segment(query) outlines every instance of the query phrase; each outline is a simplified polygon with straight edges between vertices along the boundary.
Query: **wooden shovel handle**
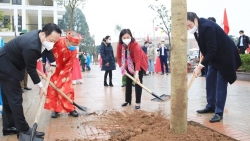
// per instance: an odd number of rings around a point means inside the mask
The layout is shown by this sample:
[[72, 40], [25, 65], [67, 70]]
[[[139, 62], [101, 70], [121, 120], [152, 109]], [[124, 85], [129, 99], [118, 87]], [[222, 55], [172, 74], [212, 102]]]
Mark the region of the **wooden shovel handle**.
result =
[[138, 82], [130, 75], [125, 71], [125, 74], [132, 80], [137, 84], [143, 88], [144, 89], [151, 94], [152, 94], [152, 91], [150, 90], [142, 84], [139, 82]]
[[[45, 98], [46, 99], [44, 95], [42, 93], [42, 95], [39, 105], [36, 115], [34, 123], [38, 123], [39, 117], [40, 117], [42, 108], [45, 102]], [[47, 91], [47, 89], [50, 81], [51, 75], [52, 77], [52, 72], [50, 71], [49, 70], [48, 77], [47, 79], [46, 77], [46, 81], [44, 87]]]
[[[49, 84], [57, 91], [66, 99], [72, 104], [73, 104], [73, 102], [65, 93], [55, 86], [55, 84], [50, 81], [49, 80]], [[37, 69], [38, 74], [44, 79], [47, 80], [47, 78], [38, 70]]]
[[[190, 81], [188, 85], [188, 86], [187, 90], [188, 88], [188, 92], [191, 87], [195, 79], [196, 78], [194, 72], [192, 78]], [[204, 57], [202, 55], [201, 57], [198, 65], [200, 65], [202, 60], [203, 60]]]

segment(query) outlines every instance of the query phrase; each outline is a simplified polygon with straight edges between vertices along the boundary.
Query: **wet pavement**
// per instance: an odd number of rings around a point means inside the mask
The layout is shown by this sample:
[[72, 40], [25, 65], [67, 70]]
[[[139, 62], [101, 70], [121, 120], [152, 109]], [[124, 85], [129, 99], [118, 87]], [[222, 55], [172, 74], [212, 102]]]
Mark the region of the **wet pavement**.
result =
[[[210, 123], [209, 120], [213, 114], [197, 114], [196, 110], [204, 108], [206, 104], [205, 85], [205, 77], [199, 77], [194, 82], [188, 94], [188, 120], [192, 120], [200, 123], [212, 129], [238, 140], [250, 141], [250, 82], [246, 81], [237, 81], [232, 85], [228, 85], [228, 93], [223, 120], [217, 123]], [[119, 68], [115, 71], [113, 71], [113, 81], [114, 87], [103, 87], [103, 76], [104, 72], [100, 71], [99, 65], [92, 65], [92, 70], [88, 72], [83, 72], [83, 84], [74, 85], [75, 89], [75, 103], [88, 107], [90, 112], [115, 111], [130, 111], [134, 110], [135, 101], [134, 87], [133, 90], [132, 106], [121, 107], [121, 105], [125, 99], [125, 88], [121, 88], [121, 79], [122, 79]], [[92, 126], [84, 124], [93, 117], [84, 115], [84, 113], [80, 112], [80, 116], [76, 118], [69, 116], [66, 114], [62, 114], [56, 119], [50, 118], [51, 112], [43, 109], [42, 115], [38, 124], [38, 131], [44, 131], [46, 135], [45, 137], [45, 141], [53, 141], [59, 139], [93, 139], [104, 140], [109, 138], [109, 129], [114, 128], [107, 125], [107, 130], [102, 130], [98, 128], [98, 125]], [[38, 90], [37, 86], [33, 85], [30, 79], [28, 85], [33, 89], [30, 91], [26, 91], [23, 95], [24, 101], [23, 105], [26, 119], [31, 127], [34, 121], [39, 102]], [[152, 75], [145, 76], [142, 83], [158, 95], [165, 94], [170, 94], [170, 79], [171, 75], [161, 75], [160, 73]], [[170, 101], [162, 102], [154, 102], [150, 100], [155, 97], [153, 97], [145, 91], [143, 90], [141, 106], [141, 110], [151, 111], [162, 110], [169, 115], [170, 111]], [[0, 141], [17, 141], [16, 135], [4, 136], [0, 132]], [[193, 75], [188, 74], [189, 81]]]

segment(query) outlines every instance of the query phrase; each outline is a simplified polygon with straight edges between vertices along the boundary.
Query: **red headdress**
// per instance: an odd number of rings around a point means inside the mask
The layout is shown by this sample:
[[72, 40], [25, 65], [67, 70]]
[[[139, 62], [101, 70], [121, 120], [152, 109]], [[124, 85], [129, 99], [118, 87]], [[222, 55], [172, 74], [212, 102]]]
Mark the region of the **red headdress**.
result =
[[82, 36], [81, 35], [77, 33], [78, 37], [78, 38], [73, 37], [70, 35], [72, 32], [73, 31], [68, 31], [66, 36], [68, 40], [69, 40], [74, 43], [79, 44], [81, 42], [82, 38]]

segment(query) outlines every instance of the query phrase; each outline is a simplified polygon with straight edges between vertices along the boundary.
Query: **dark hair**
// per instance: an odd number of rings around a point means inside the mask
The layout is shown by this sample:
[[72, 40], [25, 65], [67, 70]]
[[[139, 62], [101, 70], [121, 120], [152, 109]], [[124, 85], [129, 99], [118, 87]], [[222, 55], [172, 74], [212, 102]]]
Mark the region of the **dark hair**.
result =
[[23, 33], [19, 33], [19, 35], [25, 34]]
[[102, 41], [106, 42], [107, 39], [111, 37], [108, 35], [104, 38], [103, 39]]
[[208, 20], [210, 20], [216, 23], [216, 19], [213, 17], [209, 17]]
[[191, 12], [187, 12], [187, 20], [192, 21], [190, 22], [194, 22], [195, 17], [198, 21], [199, 17], [195, 14], [197, 13]]
[[146, 40], [144, 43], [144, 45], [148, 43]]
[[47, 24], [42, 28], [42, 32], [45, 32], [45, 35], [48, 36], [54, 31], [60, 34], [60, 36], [62, 32], [61, 29], [58, 27], [59, 26], [53, 23], [49, 23]]
[[161, 43], [164, 42], [165, 43], [164, 39], [163, 41], [162, 39]]
[[244, 33], [244, 31], [242, 30], [240, 30], [239, 33]]
[[133, 37], [131, 32], [130, 29], [125, 29], [121, 30], [119, 37], [119, 43], [122, 44], [123, 44], [122, 37], [124, 34], [129, 34], [131, 37], [131, 42], [134, 42], [135, 40]]

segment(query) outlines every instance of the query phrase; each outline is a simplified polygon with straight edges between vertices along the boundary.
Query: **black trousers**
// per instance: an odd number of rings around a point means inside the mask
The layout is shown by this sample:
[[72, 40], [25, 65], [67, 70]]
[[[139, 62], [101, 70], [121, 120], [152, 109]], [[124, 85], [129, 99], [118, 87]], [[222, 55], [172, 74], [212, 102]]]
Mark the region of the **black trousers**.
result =
[[17, 127], [15, 128], [19, 131], [27, 131], [29, 128], [29, 126], [25, 119], [23, 109], [22, 102], [23, 102], [21, 86], [20, 85], [20, 81], [13, 78], [1, 72], [0, 73], [0, 82], [2, 89], [1, 88], [2, 92], [3, 110], [2, 116], [3, 118], [3, 124], [2, 122], [3, 128]]
[[109, 83], [113, 82], [112, 81], [112, 70], [107, 70], [109, 71], [105, 71], [104, 78], [104, 82], [106, 82], [107, 76], [109, 73]]
[[161, 57], [160, 58], [161, 67], [162, 71], [162, 74], [164, 74], [164, 66], [162, 65], [165, 65], [166, 69], [166, 73], [168, 73], [168, 69], [167, 58]]
[[[133, 80], [132, 80], [128, 77], [126, 78], [126, 82], [125, 97], [125, 101], [130, 103], [132, 99], [132, 84]], [[136, 103], [141, 103], [141, 97], [142, 91], [142, 87], [138, 86], [140, 85], [135, 84], [135, 91], [136, 99]], [[143, 70], [142, 67], [140, 72], [139, 70], [139, 78], [141, 83], [143, 83], [142, 79], [143, 77]], [[132, 77], [133, 75], [128, 71], [127, 69], [128, 75], [129, 73]]]
[[245, 54], [245, 47], [244, 46], [240, 46], [239, 48], [240, 50], [240, 54]]

